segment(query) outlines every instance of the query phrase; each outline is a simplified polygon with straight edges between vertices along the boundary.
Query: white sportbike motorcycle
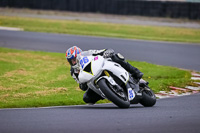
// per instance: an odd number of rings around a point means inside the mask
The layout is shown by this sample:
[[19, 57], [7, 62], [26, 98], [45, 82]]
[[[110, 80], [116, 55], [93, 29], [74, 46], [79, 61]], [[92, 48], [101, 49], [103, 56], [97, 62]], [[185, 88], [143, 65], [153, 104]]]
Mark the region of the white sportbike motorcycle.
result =
[[143, 106], [148, 107], [154, 106], [156, 102], [156, 98], [154, 93], [148, 86], [148, 82], [147, 82], [142, 79], [137, 83], [127, 71], [117, 63], [113, 62], [110, 58], [104, 58], [101, 56], [90, 56], [92, 55], [86, 56], [80, 55], [77, 57], [78, 61], [78, 65], [80, 68], [80, 72], [78, 77], [80, 83], [87, 83], [88, 87], [98, 94], [99, 95], [111, 101], [116, 105], [121, 108], [129, 108], [130, 104], [136, 104], [141, 103]]

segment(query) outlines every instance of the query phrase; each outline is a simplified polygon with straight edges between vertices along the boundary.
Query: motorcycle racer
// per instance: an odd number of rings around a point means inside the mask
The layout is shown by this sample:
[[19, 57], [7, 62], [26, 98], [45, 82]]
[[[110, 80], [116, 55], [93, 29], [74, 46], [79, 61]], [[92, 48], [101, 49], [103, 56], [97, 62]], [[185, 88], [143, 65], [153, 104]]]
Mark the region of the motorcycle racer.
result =
[[126, 62], [124, 57], [119, 53], [115, 54], [114, 50], [112, 49], [94, 50], [82, 51], [79, 47], [75, 46], [71, 47], [66, 51], [66, 58], [71, 66], [70, 73], [71, 71], [71, 75], [77, 83], [79, 83], [80, 90], [86, 91], [83, 97], [84, 102], [93, 104], [100, 100], [100, 99], [104, 99], [93, 91], [94, 90], [89, 89], [86, 83], [80, 83], [79, 82], [78, 76], [79, 74], [79, 68], [78, 57], [79, 54], [83, 55], [85, 54], [94, 56], [99, 55], [103, 56], [105, 58], [111, 58], [112, 60], [113, 61], [119, 64], [130, 73], [131, 73], [132, 77], [138, 81], [142, 78], [143, 74], [140, 70], [134, 67], [127, 62]]

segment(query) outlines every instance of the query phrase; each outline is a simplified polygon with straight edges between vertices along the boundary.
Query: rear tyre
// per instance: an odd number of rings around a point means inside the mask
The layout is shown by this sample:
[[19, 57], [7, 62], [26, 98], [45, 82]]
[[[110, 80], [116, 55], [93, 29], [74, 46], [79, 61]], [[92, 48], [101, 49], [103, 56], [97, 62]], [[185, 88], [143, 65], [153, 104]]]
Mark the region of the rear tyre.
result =
[[110, 87], [112, 87], [106, 79], [101, 79], [98, 83], [99, 86], [101, 90], [107, 98], [120, 108], [129, 108], [130, 104], [130, 103], [126, 94], [125, 95], [125, 91], [122, 95], [124, 96], [122, 97], [121, 97], [117, 94], [116, 93], [116, 92], [112, 90], [114, 89]]
[[155, 105], [156, 103], [156, 97], [154, 93], [149, 87], [145, 87], [143, 91], [142, 92], [142, 98], [140, 102], [144, 107], [151, 107]]

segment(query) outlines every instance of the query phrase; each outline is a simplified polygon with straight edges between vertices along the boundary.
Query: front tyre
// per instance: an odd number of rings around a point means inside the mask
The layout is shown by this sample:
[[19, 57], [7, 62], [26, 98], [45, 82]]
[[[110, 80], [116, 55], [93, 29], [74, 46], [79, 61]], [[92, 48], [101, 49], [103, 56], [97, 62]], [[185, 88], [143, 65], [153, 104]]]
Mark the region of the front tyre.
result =
[[143, 92], [142, 90], [142, 98], [140, 102], [144, 107], [151, 107], [155, 105], [156, 101], [156, 97], [153, 91], [147, 86], [143, 87], [145, 88], [142, 88]]
[[130, 103], [126, 94], [125, 93], [124, 91], [123, 93], [123, 97], [119, 97], [121, 96], [118, 94], [116, 94], [116, 93], [113, 89], [109, 82], [108, 83], [106, 79], [102, 79], [98, 82], [98, 86], [99, 86], [101, 90], [107, 98], [120, 108], [129, 108], [130, 104]]

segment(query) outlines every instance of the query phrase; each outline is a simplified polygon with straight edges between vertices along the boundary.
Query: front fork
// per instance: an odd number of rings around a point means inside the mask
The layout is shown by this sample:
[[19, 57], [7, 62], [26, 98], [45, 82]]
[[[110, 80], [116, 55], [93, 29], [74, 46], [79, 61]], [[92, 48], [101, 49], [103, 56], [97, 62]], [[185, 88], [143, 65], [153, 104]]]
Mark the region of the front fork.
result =
[[130, 78], [126, 85], [127, 90], [129, 99], [131, 103], [138, 103], [139, 99], [143, 98], [142, 97], [142, 94], [140, 90], [139, 83], [137, 83], [133, 80]]
[[[128, 82], [125, 84], [127, 91], [129, 101], [131, 101], [135, 99], [137, 96], [137, 99], [139, 95], [140, 97], [140, 94], [138, 94], [139, 90], [140, 90], [139, 85], [139, 83], [137, 83], [133, 80], [130, 78], [129, 78]], [[114, 85], [114, 86], [118, 84], [110, 77], [109, 73], [105, 70], [104, 69], [104, 74], [107, 75], [102, 77], [103, 79], [103, 77], [113, 85]]]

